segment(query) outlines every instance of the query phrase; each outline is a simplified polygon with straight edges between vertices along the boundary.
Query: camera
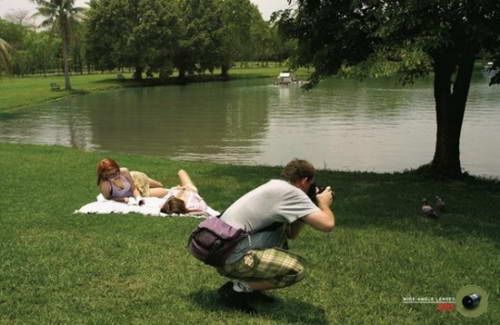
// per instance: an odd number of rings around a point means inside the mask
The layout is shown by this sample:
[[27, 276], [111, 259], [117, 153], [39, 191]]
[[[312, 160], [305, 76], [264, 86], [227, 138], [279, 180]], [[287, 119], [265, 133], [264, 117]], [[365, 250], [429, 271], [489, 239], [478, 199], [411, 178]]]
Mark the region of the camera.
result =
[[[314, 182], [313, 182], [310, 187], [307, 193], [306, 193], [313, 203], [317, 205], [318, 204], [316, 196], [317, 195], [325, 190], [327, 186], [324, 186], [318, 185]], [[318, 189], [318, 191], [315, 190]]]

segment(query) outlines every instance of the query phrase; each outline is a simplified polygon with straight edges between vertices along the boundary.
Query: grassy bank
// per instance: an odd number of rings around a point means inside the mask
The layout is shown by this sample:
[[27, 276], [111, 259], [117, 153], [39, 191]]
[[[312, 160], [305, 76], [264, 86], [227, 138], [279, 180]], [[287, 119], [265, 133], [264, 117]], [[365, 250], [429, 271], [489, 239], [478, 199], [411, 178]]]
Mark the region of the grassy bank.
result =
[[[198, 221], [193, 219], [144, 217], [137, 215], [74, 215], [73, 211], [96, 197], [94, 167], [99, 158], [110, 155], [129, 168], [142, 170], [170, 185], [176, 184], [175, 171], [182, 167], [189, 171], [208, 203], [216, 209], [222, 209], [248, 190], [279, 174], [280, 168], [219, 165], [206, 163], [170, 161], [160, 158], [96, 152], [85, 152], [59, 147], [0, 144], [0, 185], [4, 192], [0, 197], [0, 323], [46, 324], [51, 323], [119, 324], [128, 323], [164, 324], [169, 323], [250, 323], [254, 324], [291, 323], [413, 324], [464, 323], [492, 324], [500, 322], [500, 242], [499, 235], [500, 187], [498, 183], [468, 178], [463, 181], [438, 182], [410, 174], [381, 174], [320, 171], [319, 183], [335, 185], [338, 197], [335, 207], [338, 225], [331, 234], [323, 234], [307, 229], [291, 246], [292, 250], [306, 257], [306, 278], [297, 285], [273, 293], [281, 301], [271, 306], [259, 306], [260, 314], [252, 316], [228, 310], [218, 304], [214, 290], [225, 281], [213, 271], [195, 260], [185, 251], [186, 238]], [[476, 319], [467, 319], [455, 312], [439, 313], [433, 304], [402, 304], [402, 297], [453, 297], [461, 287], [470, 284], [479, 285], [489, 293], [489, 312]], [[449, 211], [438, 220], [424, 219], [419, 212], [420, 198], [441, 194], [448, 203]]]
[[[178, 81], [175, 75], [164, 83], [162, 83], [157, 79], [138, 81], [130, 80], [131, 74], [124, 73], [126, 81], [118, 81], [116, 73], [107, 73], [103, 74], [95, 74], [71, 75], [71, 81], [74, 91], [51, 91], [50, 83], [57, 83], [63, 90], [64, 86], [64, 76], [33, 76], [22, 78], [0, 77], [0, 113], [11, 111], [24, 106], [37, 104], [71, 95], [80, 95], [114, 88], [125, 87], [150, 86], [177, 83]], [[249, 78], [275, 77], [282, 68], [278, 67], [251, 67], [249, 68], [235, 68], [230, 71], [230, 77], [234, 79]], [[192, 78], [191, 82], [217, 80], [219, 71], [215, 71], [213, 76], [208, 75]], [[302, 70], [301, 75], [306, 73]]]

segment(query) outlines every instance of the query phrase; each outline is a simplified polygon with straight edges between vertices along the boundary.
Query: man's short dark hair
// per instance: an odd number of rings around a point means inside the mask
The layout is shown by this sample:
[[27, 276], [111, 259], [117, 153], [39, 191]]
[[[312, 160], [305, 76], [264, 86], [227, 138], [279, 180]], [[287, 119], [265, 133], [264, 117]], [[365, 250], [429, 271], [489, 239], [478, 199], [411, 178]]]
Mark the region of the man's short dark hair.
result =
[[304, 178], [307, 178], [312, 180], [315, 174], [315, 169], [312, 164], [305, 160], [298, 159], [294, 159], [287, 164], [283, 170], [281, 176], [290, 183], [294, 183]]

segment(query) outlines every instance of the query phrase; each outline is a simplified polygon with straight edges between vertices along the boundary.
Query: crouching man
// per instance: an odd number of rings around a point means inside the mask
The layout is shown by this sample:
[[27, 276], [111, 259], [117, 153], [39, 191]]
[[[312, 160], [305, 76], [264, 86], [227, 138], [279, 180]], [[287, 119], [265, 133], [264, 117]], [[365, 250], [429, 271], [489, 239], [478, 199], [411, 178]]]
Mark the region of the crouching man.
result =
[[302, 228], [306, 224], [319, 231], [329, 232], [335, 227], [335, 217], [330, 207], [334, 199], [334, 195], [329, 186], [316, 196], [317, 204], [316, 206], [306, 194], [314, 183], [315, 169], [308, 161], [295, 159], [288, 163], [282, 173], [282, 180], [274, 179], [258, 187], [244, 195], [231, 205], [223, 214], [220, 219], [231, 226], [247, 231], [250, 235], [239, 242], [226, 260], [224, 265], [218, 268], [218, 273], [232, 279], [217, 290], [219, 295], [227, 306], [250, 312], [254, 311], [251, 302], [256, 300], [267, 301], [273, 301], [272, 297], [263, 293], [267, 290], [281, 288], [293, 285], [304, 278], [304, 267], [299, 256], [287, 251], [287, 238], [293, 239], [298, 236]]

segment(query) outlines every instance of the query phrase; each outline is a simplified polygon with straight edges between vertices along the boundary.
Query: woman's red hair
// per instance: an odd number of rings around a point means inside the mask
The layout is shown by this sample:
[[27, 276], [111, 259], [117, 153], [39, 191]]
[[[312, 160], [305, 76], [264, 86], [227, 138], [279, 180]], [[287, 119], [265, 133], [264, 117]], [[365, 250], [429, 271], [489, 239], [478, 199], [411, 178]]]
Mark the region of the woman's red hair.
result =
[[119, 170], [119, 166], [116, 161], [110, 158], [108, 158], [101, 160], [97, 165], [97, 185], [101, 184], [100, 183], [104, 178], [103, 176], [104, 172], [111, 170]]

